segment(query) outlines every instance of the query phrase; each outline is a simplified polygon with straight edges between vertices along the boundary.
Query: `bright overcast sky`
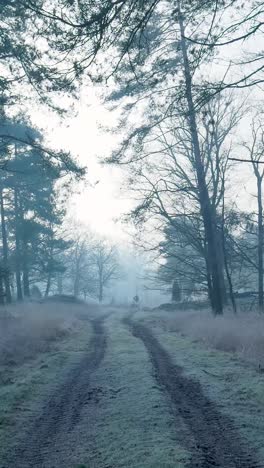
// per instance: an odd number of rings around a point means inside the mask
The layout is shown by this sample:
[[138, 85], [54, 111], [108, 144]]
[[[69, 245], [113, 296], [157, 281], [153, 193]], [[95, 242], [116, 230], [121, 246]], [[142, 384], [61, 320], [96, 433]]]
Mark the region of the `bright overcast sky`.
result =
[[[44, 127], [52, 144], [59, 148], [70, 150], [73, 155], [77, 157], [81, 164], [87, 167], [89, 183], [85, 187], [81, 185], [79, 194], [74, 195], [69, 201], [70, 213], [73, 217], [88, 225], [92, 230], [115, 240], [122, 240], [127, 239], [124, 226], [115, 221], [121, 218], [122, 214], [128, 211], [132, 203], [121, 188], [123, 178], [120, 169], [107, 166], [102, 167], [99, 162], [99, 157], [110, 155], [117, 142], [117, 136], [100, 129], [100, 125], [113, 126], [117, 118], [115, 113], [108, 111], [98, 98], [94, 89], [88, 87], [83, 89], [75, 116], [70, 117], [59, 123], [57, 117], [53, 116], [48, 112], [34, 112], [34, 119], [40, 127]], [[251, 195], [255, 190], [255, 184], [254, 177], [250, 177], [251, 173], [251, 165], [237, 163], [232, 178], [232, 198], [243, 208], [254, 209], [255, 201]], [[222, 76], [230, 59], [241, 55], [238, 45], [228, 49], [228, 56], [224, 55], [219, 62], [218, 72], [214, 65], [208, 68], [208, 74], [216, 73]], [[237, 131], [236, 142], [250, 135], [250, 120], [246, 118], [241, 122], [240, 127]], [[243, 152], [241, 146], [236, 146], [234, 155], [242, 158]], [[247, 44], [247, 48], [251, 45]]]
[[110, 126], [114, 124], [116, 119], [115, 114], [108, 111], [101, 104], [94, 91], [89, 89], [84, 90], [78, 106], [78, 111], [76, 115], [63, 121], [58, 126], [58, 120], [47, 114], [43, 125], [43, 113], [34, 113], [34, 118], [40, 127], [45, 127], [51, 144], [57, 147], [69, 150], [88, 170], [88, 182], [80, 185], [80, 193], [75, 194], [69, 202], [70, 213], [73, 217], [90, 226], [92, 230], [116, 240], [127, 239], [124, 227], [118, 221], [124, 213], [129, 210], [131, 202], [121, 189], [122, 180], [121, 169], [102, 165], [98, 162], [100, 157], [110, 155], [117, 142], [117, 137], [99, 127], [103, 125]]
[[[34, 112], [34, 119], [40, 127], [44, 126], [52, 146], [69, 150], [88, 170], [88, 182], [79, 186], [80, 191], [69, 200], [69, 212], [72, 217], [88, 225], [90, 229], [117, 241], [127, 240], [128, 236], [124, 225], [117, 221], [131, 206], [132, 202], [121, 187], [124, 178], [119, 168], [106, 166], [102, 166], [99, 161], [100, 157], [110, 155], [112, 149], [117, 145], [117, 136], [99, 127], [103, 125], [110, 126], [115, 124], [116, 118], [114, 113], [107, 110], [92, 90], [88, 88], [83, 94], [78, 105], [78, 112], [70, 118], [69, 117], [59, 123], [58, 118], [47, 112], [44, 124], [43, 113]], [[244, 208], [253, 207], [255, 200], [249, 195], [254, 192], [254, 177], [249, 182], [250, 167], [237, 163], [232, 186], [232, 196]], [[249, 133], [247, 118], [239, 132], [239, 135]], [[235, 152], [239, 157], [241, 149], [237, 147]]]

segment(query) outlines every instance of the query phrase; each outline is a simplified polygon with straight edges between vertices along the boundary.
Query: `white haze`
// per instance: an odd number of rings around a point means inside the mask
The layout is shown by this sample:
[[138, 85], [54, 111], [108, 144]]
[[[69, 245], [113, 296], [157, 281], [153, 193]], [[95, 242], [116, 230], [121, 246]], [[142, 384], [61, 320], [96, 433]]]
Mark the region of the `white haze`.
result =
[[[117, 146], [120, 137], [114, 133], [107, 132], [103, 127], [115, 128], [119, 115], [118, 111], [110, 112], [105, 106], [98, 90], [86, 86], [82, 90], [75, 114], [68, 116], [62, 121], [47, 110], [40, 110], [35, 109], [32, 113], [32, 119], [40, 127], [44, 128], [50, 142], [55, 147], [69, 150], [78, 159], [80, 163], [88, 168], [88, 178], [86, 182], [80, 184], [78, 192], [69, 198], [68, 205], [69, 216], [81, 223], [100, 236], [106, 237], [120, 246], [121, 250], [128, 252], [122, 261], [124, 275], [122, 281], [118, 281], [111, 295], [126, 303], [139, 291], [146, 303], [152, 302], [150, 296], [162, 303], [163, 297], [159, 291], [148, 293], [145, 288], [146, 284], [142, 274], [144, 259], [141, 254], [142, 262], [133, 261], [133, 254], [129, 253], [131, 240], [130, 229], [122, 224], [121, 218], [134, 205], [128, 193], [121, 189], [124, 175], [119, 168], [100, 165], [99, 159], [110, 155], [112, 150]], [[256, 202], [255, 195], [255, 182], [250, 165], [235, 162], [229, 189], [229, 194], [240, 209], [255, 210]], [[241, 44], [236, 45], [223, 49], [217, 59], [217, 65], [210, 66], [207, 70], [208, 75], [223, 77], [229, 61], [240, 57], [248, 51], [255, 51], [256, 43], [256, 38], [244, 45], [244, 53], [241, 49]], [[246, 156], [240, 144], [245, 138], [250, 137], [250, 116], [245, 116], [232, 138], [234, 146], [233, 156], [240, 157]], [[245, 99], [247, 93], [247, 103], [256, 108], [263, 89], [259, 86], [256, 90], [237, 93], [239, 99]], [[237, 73], [234, 69], [229, 79], [237, 77]], [[263, 46], [263, 38], [258, 43], [258, 49]]]

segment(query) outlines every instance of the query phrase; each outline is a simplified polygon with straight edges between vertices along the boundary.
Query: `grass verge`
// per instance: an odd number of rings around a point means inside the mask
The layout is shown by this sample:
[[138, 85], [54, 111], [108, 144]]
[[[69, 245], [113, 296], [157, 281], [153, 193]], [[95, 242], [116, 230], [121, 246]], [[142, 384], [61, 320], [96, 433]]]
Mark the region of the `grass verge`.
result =
[[[191, 337], [184, 336], [173, 330], [170, 324], [171, 314], [155, 311], [155, 313], [149, 313], [140, 312], [134, 317], [150, 327], [161, 344], [172, 357], [175, 363], [183, 368], [185, 373], [192, 378], [199, 380], [206, 395], [217, 404], [219, 409], [233, 420], [238, 431], [256, 452], [264, 466], [264, 449], [263, 444], [264, 422], [264, 374], [258, 372], [255, 367], [247, 364], [238, 355], [208, 347], [204, 342], [191, 339]], [[168, 322], [166, 327], [166, 319]]]
[[[2, 379], [0, 386], [0, 460], [6, 450], [16, 443], [18, 434], [22, 434], [25, 426], [35, 419], [42, 404], [46, 397], [59, 383], [66, 368], [78, 362], [85, 351], [86, 353], [91, 333], [91, 324], [86, 320], [79, 318], [88, 312], [83, 306], [72, 306], [65, 309], [63, 314], [67, 316], [67, 332], [62, 334], [56, 334], [56, 339], [47, 339], [47, 345], [40, 348], [36, 352], [36, 348], [31, 346], [30, 339], [35, 340], [34, 331], [31, 336], [27, 331], [28, 339], [24, 340], [27, 351], [24, 355], [22, 349], [20, 358], [14, 360], [10, 366], [9, 360], [2, 360], [0, 367], [0, 375]], [[16, 358], [15, 348], [9, 350]], [[42, 310], [43, 314], [46, 310], [46, 306], [39, 306]], [[46, 319], [39, 318], [42, 324], [41, 329]], [[10, 337], [18, 336], [16, 331], [13, 335], [10, 331]], [[64, 327], [65, 323], [60, 322], [60, 326]], [[29, 351], [35, 349], [35, 354]], [[16, 341], [10, 340], [10, 344]]]
[[[258, 314], [253, 312], [250, 313], [242, 312], [236, 316], [228, 311], [222, 316], [214, 317], [210, 310], [198, 310], [200, 311], [189, 310], [185, 311], [161, 312], [159, 311], [155, 312], [155, 319], [158, 320], [160, 327], [167, 331], [178, 332], [202, 343], [207, 347], [236, 354], [242, 359], [259, 367], [264, 369], [264, 316]], [[154, 314], [151, 320], [154, 321]]]

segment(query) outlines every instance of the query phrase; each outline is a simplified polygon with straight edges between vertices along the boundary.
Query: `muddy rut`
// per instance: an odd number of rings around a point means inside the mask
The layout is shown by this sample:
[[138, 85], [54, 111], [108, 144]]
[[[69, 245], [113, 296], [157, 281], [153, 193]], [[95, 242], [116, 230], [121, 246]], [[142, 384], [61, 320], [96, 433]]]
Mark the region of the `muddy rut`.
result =
[[95, 389], [90, 388], [90, 377], [100, 364], [104, 356], [106, 349], [106, 337], [103, 323], [106, 316], [92, 321], [93, 333], [89, 347], [90, 351], [86, 353], [78, 364], [68, 370], [63, 382], [48, 399], [44, 405], [40, 414], [35, 420], [31, 427], [28, 428], [21, 441], [13, 451], [7, 455], [7, 460], [1, 465], [1, 468], [8, 468], [12, 466], [19, 466], [19, 468], [25, 468], [47, 466], [55, 466], [49, 460], [49, 455], [58, 452], [62, 449], [68, 435], [78, 423], [81, 416], [82, 409], [89, 401], [94, 399], [94, 395]]
[[[126, 318], [124, 322], [130, 329], [133, 335], [143, 342], [149, 354], [153, 366], [154, 376], [161, 388], [166, 391], [175, 412], [175, 426], [177, 423], [177, 416], [180, 415], [183, 419], [191, 437], [185, 437], [184, 441], [186, 448], [191, 454], [191, 459], [187, 468], [210, 468], [214, 467], [229, 468], [255, 468], [263, 466], [253, 459], [252, 453], [241, 440], [230, 420], [225, 416], [220, 413], [215, 404], [204, 395], [201, 386], [198, 382], [187, 377], [183, 373], [182, 368], [174, 364], [168, 354], [163, 348], [148, 328], [134, 321], [130, 318]], [[194, 443], [190, 442], [191, 438]]]

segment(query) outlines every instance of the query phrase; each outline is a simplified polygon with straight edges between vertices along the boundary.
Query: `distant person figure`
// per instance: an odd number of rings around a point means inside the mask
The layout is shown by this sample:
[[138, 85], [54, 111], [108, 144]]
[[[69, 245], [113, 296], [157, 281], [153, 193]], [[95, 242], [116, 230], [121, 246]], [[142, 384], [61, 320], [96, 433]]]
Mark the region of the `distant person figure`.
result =
[[137, 295], [136, 294], [133, 298], [132, 307], [135, 308], [139, 308], [139, 296]]
[[181, 289], [179, 284], [177, 280], [174, 280], [172, 286], [172, 302], [180, 302], [181, 300]]
[[37, 285], [33, 285], [31, 289], [31, 297], [34, 299], [40, 299], [42, 298], [42, 294], [38, 286]]

